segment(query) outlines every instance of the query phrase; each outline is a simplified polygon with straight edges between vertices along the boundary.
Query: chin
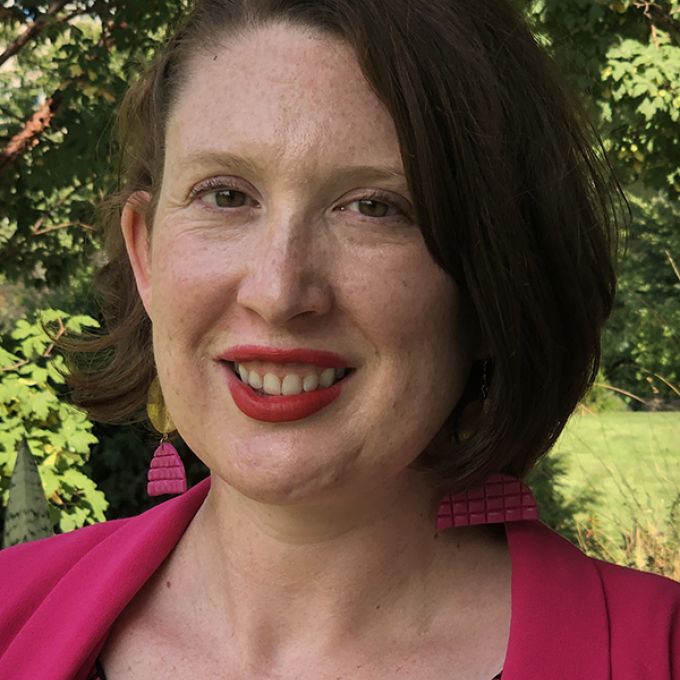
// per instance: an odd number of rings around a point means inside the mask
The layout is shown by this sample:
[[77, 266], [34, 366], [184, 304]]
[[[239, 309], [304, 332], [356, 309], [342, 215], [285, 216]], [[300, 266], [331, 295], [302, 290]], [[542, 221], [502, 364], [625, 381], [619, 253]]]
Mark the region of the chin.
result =
[[[230, 451], [221, 460], [203, 460], [210, 469], [214, 484], [218, 479], [234, 491], [254, 501], [272, 505], [317, 504], [325, 502], [357, 483], [356, 455], [349, 455], [346, 450], [333, 457], [327, 449], [321, 459], [318, 447], [311, 450], [299, 445], [292, 451], [285, 452], [283, 447], [259, 448], [255, 452], [248, 447]], [[278, 452], [272, 456], [272, 451]]]

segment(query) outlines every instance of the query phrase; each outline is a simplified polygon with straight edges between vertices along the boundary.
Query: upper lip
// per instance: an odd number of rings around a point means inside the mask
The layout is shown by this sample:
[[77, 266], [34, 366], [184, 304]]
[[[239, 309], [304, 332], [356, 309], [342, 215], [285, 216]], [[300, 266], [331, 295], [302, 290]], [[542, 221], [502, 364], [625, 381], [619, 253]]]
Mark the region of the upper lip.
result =
[[307, 364], [329, 368], [348, 368], [348, 363], [346, 359], [337, 353], [309, 348], [280, 348], [256, 345], [239, 345], [230, 348], [219, 356], [220, 360], [238, 363], [244, 363], [250, 361], [259, 361], [275, 363], [296, 363]]

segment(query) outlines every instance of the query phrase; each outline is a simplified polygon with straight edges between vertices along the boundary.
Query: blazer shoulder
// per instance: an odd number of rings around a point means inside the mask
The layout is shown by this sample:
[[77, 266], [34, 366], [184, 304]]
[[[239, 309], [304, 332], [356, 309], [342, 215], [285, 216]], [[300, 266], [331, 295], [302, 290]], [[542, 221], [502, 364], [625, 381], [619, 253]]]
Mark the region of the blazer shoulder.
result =
[[680, 618], [680, 583], [667, 577], [593, 559], [594, 563], [599, 574], [608, 600], [612, 606], [628, 609], [632, 615], [636, 610], [639, 615], [645, 612], [652, 612], [669, 614], [673, 613]]
[[602, 582], [609, 620], [612, 672], [614, 677], [626, 680], [640, 678], [680, 678], [680, 583], [665, 577], [597, 560], [593, 560]]
[[79, 560], [103, 540], [110, 536], [128, 521], [124, 519], [111, 521], [85, 527], [72, 532], [9, 547], [0, 551], [0, 632], [0, 656], [13, 637], [61, 580]]
[[73, 563], [85, 552], [115, 531], [128, 520], [124, 519], [109, 521], [87, 526], [64, 534], [58, 534], [53, 536], [8, 547], [0, 550], [0, 583], [4, 585], [6, 578], [18, 570], [22, 570], [21, 578], [22, 582], [34, 571], [43, 572], [51, 566]]

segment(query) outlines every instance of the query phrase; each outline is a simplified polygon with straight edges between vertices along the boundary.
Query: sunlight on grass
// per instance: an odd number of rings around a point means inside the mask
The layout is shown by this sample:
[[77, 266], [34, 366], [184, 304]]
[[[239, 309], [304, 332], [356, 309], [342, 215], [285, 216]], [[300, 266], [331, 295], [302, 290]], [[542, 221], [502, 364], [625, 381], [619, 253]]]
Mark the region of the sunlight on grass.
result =
[[577, 414], [573, 416], [551, 455], [565, 456], [569, 472], [564, 481], [564, 492], [568, 497], [579, 488], [592, 489], [599, 497], [597, 508], [604, 518], [618, 524], [623, 518], [620, 513], [634, 500], [637, 507], [628, 509], [648, 513], [655, 521], [664, 522], [669, 505], [680, 490], [680, 412], [650, 413], [614, 412], [600, 414]]
[[677, 503], [680, 496], [680, 412], [649, 413], [612, 412], [597, 414], [577, 414], [573, 416], [551, 455], [560, 457], [566, 462], [567, 474], [562, 481], [562, 489], [567, 499], [574, 498], [581, 489], [592, 491], [596, 499], [594, 505], [577, 514], [577, 519], [583, 530], [582, 546], [598, 556], [640, 568], [650, 568], [677, 578], [680, 574], [680, 557], [677, 553]]

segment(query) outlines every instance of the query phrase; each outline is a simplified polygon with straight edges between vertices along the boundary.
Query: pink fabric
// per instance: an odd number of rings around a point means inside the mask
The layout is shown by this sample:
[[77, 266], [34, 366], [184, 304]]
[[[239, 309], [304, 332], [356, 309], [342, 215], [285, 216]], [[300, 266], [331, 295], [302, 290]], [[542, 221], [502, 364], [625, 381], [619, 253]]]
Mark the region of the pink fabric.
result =
[[[680, 680], [680, 584], [654, 575], [642, 573], [590, 559], [538, 521], [516, 521], [505, 525], [512, 562], [512, 622], [502, 680]], [[109, 522], [41, 541], [17, 546], [0, 552], [0, 678], [15, 680], [85, 680], [117, 616], [173, 549], [203, 501], [210, 485], [207, 479], [183, 495], [170, 500], [137, 517]]]

